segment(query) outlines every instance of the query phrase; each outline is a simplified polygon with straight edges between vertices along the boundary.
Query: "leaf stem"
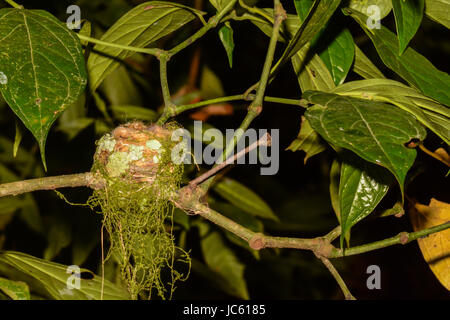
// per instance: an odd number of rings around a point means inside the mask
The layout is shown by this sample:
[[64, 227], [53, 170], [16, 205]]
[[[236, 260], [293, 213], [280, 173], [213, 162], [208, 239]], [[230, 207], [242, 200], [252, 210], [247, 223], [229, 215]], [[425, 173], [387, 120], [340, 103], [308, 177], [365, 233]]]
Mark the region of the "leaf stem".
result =
[[193, 43], [199, 39], [211, 29], [215, 28], [219, 23], [224, 16], [233, 8], [237, 1], [238, 0], [231, 0], [218, 14], [210, 18], [208, 22], [193, 35], [176, 46], [168, 51], [170, 57], [176, 54]]
[[337, 258], [339, 257], [355, 255], [372, 251], [394, 245], [399, 244], [403, 245], [420, 238], [425, 237], [431, 234], [439, 232], [450, 228], [450, 220], [448, 222], [432, 227], [422, 230], [410, 233], [406, 232], [402, 232], [397, 235], [393, 237], [363, 245], [350, 248], [346, 249], [343, 253], [342, 249], [338, 249], [334, 248], [328, 258]]
[[332, 242], [336, 239], [341, 235], [341, 226], [338, 226], [332, 230], [327, 234], [324, 237], [325, 239], [331, 243]]
[[[166, 122], [170, 116], [175, 116], [180, 114], [183, 112], [205, 106], [213, 104], [242, 100], [251, 101], [255, 99], [255, 94], [250, 94], [246, 96], [244, 93], [239, 95], [235, 95], [216, 98], [195, 103], [191, 104], [183, 105], [176, 106], [173, 111], [173, 115], [164, 114], [160, 116], [159, 123], [161, 124]], [[307, 106], [304, 104], [302, 99], [292, 99], [276, 97], [265, 96], [263, 100], [267, 102], [278, 103], [288, 105], [298, 106], [304, 108]]]
[[2, 184], [0, 184], [0, 197], [12, 195], [14, 196], [25, 193], [40, 190], [52, 190], [65, 187], [76, 187], [87, 186], [96, 189], [103, 187], [103, 183], [97, 179], [90, 173], [86, 173], [67, 175], [39, 178], [20, 181]]
[[450, 163], [449, 161], [438, 154], [429, 150], [420, 142], [418, 146], [419, 146], [420, 150], [421, 150], [425, 153], [439, 161], [443, 163], [449, 167], [450, 167]]
[[[274, 23], [271, 37], [263, 68], [262, 74], [260, 79], [255, 98], [249, 106], [247, 114], [236, 133], [234, 137], [227, 145], [222, 155], [224, 161], [228, 157], [251, 123], [262, 111], [262, 107], [266, 88], [273, 60], [280, 29], [282, 23], [287, 17], [286, 13], [280, 1], [281, 0], [274, 0]], [[211, 178], [200, 187], [205, 193], [207, 191], [212, 183], [213, 179]]]
[[174, 115], [176, 105], [172, 102], [171, 97], [167, 76], [167, 63], [170, 58], [168, 54], [165, 53], [159, 56], [160, 68], [160, 79], [162, 92], [165, 105], [162, 117], [158, 120], [157, 124], [163, 124], [164, 119]]
[[79, 38], [79, 39], [87, 41], [93, 43], [105, 46], [131, 51], [141, 53], [152, 55], [156, 57], [158, 57], [165, 52], [164, 50], [157, 48], [143, 48], [124, 45], [108, 42], [87, 36], [80, 34], [76, 33]]
[[19, 9], [24, 9], [24, 7], [23, 6], [16, 3], [15, 1], [11, 0], [5, 0], [5, 2], [6, 2], [13, 7]]

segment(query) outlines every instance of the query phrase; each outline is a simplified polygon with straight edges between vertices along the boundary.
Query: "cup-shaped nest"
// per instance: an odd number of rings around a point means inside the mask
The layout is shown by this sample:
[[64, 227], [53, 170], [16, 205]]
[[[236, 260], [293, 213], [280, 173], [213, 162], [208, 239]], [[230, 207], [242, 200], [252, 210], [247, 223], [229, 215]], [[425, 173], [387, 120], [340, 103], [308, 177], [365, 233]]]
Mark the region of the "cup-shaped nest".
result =
[[172, 133], [177, 128], [172, 125], [167, 126], [149, 125], [137, 121], [121, 125], [112, 131], [112, 133], [105, 134], [97, 143], [97, 150], [94, 157], [94, 164], [93, 171], [98, 171], [104, 178], [129, 178], [141, 182], [153, 182], [157, 173], [162, 165], [169, 174], [174, 171], [176, 166], [171, 159], [171, 153], [172, 149], [178, 142], [172, 141]]

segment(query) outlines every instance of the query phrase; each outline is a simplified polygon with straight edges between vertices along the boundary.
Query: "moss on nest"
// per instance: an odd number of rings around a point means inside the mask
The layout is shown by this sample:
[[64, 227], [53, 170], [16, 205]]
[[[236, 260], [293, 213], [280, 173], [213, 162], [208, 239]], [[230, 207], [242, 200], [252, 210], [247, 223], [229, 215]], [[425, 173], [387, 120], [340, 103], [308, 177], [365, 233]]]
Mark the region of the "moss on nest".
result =
[[[179, 127], [172, 124], [163, 127], [156, 125], [147, 126], [141, 122], [131, 122], [118, 127], [110, 134], [104, 135], [97, 143], [97, 147], [91, 172], [104, 178], [106, 183], [103, 189], [95, 190], [90, 200], [90, 204], [100, 206], [103, 217], [103, 224], [109, 235], [111, 244], [107, 259], [113, 254], [118, 258], [123, 278], [133, 299], [140, 297], [150, 298], [153, 291], [163, 298], [172, 295], [175, 281], [183, 279], [184, 275], [174, 269], [175, 253], [179, 249], [178, 260], [190, 264], [189, 257], [182, 249], [175, 246], [172, 230], [172, 207], [169, 202], [172, 195], [179, 189], [183, 171], [183, 165], [174, 164], [171, 159], [172, 148], [178, 143], [171, 141], [172, 132]], [[170, 268], [171, 278], [165, 286], [160, 271], [165, 268]]]

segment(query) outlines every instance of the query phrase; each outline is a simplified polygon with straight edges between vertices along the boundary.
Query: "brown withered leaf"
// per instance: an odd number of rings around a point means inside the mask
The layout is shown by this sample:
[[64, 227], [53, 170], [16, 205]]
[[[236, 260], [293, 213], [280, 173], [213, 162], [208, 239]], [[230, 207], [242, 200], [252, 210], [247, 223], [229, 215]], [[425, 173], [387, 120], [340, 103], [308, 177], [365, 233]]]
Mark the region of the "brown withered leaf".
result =
[[234, 110], [233, 111], [233, 106], [230, 104], [212, 104], [202, 108], [195, 112], [190, 114], [190, 118], [194, 119], [195, 120], [205, 121], [212, 116], [225, 116], [232, 115]]
[[[418, 239], [419, 246], [425, 260], [440, 283], [450, 291], [450, 228], [436, 233], [432, 234], [424, 238]], [[429, 205], [425, 205], [418, 203], [414, 203], [409, 210], [409, 213], [413, 227], [415, 231], [421, 230], [435, 226], [450, 221], [450, 204], [432, 198]]]
[[437, 149], [433, 152], [438, 155], [447, 162], [450, 163], [450, 156], [444, 148], [441, 147]]

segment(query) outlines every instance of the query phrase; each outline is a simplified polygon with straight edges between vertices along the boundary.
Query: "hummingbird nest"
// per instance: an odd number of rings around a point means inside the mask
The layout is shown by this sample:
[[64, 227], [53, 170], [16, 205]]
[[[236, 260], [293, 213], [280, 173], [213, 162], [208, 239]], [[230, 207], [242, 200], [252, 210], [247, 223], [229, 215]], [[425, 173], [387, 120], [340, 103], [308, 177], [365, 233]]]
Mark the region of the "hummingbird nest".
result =
[[[152, 125], [148, 126], [141, 122], [131, 122], [115, 128], [112, 133], [104, 135], [97, 143], [97, 147], [91, 172], [96, 176], [100, 176], [105, 182], [104, 188], [95, 190], [90, 200], [91, 205], [99, 206], [103, 215], [103, 225], [109, 234], [110, 246], [106, 260], [113, 257], [120, 267], [123, 281], [133, 299], [142, 298], [150, 298], [155, 291], [162, 299], [173, 294], [175, 280], [185, 279], [185, 275], [175, 270], [175, 261], [191, 265], [187, 253], [175, 245], [172, 231], [173, 221], [173, 206], [170, 201], [175, 192], [180, 188], [183, 171], [183, 164], [175, 164], [172, 160], [172, 150], [178, 142], [172, 141], [172, 132], [179, 127], [172, 124], [164, 126]], [[165, 270], [169, 270], [167, 279], [160, 274]]]

